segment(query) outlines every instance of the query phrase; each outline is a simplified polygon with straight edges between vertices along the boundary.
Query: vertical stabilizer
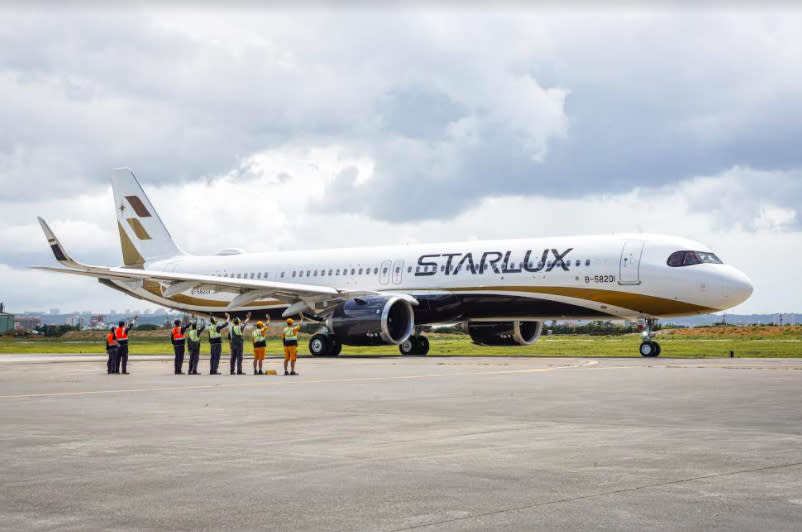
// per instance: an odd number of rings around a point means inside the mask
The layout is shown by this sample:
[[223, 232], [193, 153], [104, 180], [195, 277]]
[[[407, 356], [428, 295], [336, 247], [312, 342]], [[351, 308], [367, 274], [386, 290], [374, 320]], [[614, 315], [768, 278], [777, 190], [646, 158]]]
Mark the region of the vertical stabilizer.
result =
[[183, 254], [174, 241], [132, 171], [126, 168], [120, 168], [112, 171], [112, 185], [124, 264], [133, 267], [141, 267], [147, 262], [164, 259]]

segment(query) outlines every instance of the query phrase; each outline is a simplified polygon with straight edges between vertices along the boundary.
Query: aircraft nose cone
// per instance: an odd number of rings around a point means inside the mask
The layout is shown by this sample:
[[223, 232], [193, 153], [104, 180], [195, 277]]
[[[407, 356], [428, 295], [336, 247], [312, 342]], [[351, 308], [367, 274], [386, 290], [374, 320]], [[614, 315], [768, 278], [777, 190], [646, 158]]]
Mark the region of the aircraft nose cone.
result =
[[724, 281], [724, 294], [729, 305], [737, 305], [747, 300], [752, 295], [754, 288], [753, 284], [749, 278], [742, 272], [734, 269], [729, 272]]

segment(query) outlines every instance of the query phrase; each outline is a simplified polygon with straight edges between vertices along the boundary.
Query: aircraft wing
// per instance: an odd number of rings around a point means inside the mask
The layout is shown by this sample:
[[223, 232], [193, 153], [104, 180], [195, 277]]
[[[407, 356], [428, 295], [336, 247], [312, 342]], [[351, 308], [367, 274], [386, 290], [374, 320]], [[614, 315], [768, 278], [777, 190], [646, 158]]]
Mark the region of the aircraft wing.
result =
[[[166, 298], [194, 288], [207, 288], [236, 294], [227, 308], [239, 307], [264, 297], [272, 297], [291, 304], [284, 314], [291, 315], [321, 307], [320, 303], [328, 302], [332, 303], [355, 297], [373, 294], [373, 292], [340, 290], [329, 286], [234, 278], [178, 272], [168, 272], [144, 269], [97, 266], [82, 264], [71, 257], [42, 217], [38, 219], [56, 259], [65, 268], [47, 267], [34, 267], [40, 270], [86, 276], [115, 281], [134, 281], [153, 280], [162, 283], [162, 296]], [[417, 304], [411, 296], [407, 296], [412, 300]]]

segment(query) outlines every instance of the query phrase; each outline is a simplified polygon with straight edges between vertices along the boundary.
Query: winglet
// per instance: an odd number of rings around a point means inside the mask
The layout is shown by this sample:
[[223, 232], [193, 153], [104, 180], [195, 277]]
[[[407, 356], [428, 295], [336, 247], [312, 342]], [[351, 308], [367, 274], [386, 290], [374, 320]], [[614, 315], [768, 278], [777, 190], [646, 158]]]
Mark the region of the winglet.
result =
[[81, 267], [82, 265], [75, 261], [66, 251], [64, 247], [57, 238], [54, 233], [42, 217], [37, 217], [40, 224], [53, 253], [57, 261], [63, 265], [75, 268], [76, 267]]

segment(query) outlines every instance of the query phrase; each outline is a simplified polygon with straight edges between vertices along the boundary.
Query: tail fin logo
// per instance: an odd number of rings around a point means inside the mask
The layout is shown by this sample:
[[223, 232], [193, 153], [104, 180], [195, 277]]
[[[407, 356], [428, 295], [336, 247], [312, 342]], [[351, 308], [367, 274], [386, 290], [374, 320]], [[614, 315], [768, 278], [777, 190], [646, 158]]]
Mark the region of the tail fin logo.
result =
[[[137, 216], [145, 218], [152, 216], [141, 199], [137, 196], [125, 196], [125, 198], [134, 210]], [[124, 206], [121, 206], [121, 210], [123, 210]]]
[[139, 220], [135, 218], [127, 218], [126, 220], [129, 225], [132, 229], [139, 240], [151, 240], [151, 237], [145, 228]]

